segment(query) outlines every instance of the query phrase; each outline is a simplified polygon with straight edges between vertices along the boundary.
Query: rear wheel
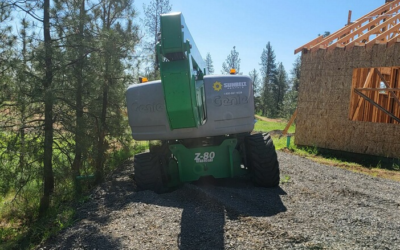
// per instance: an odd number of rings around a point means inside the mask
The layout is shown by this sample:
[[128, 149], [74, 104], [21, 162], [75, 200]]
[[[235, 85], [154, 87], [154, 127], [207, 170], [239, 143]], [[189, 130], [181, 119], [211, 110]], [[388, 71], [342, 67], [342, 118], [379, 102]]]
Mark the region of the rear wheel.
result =
[[159, 157], [157, 155], [150, 153], [144, 153], [135, 155], [134, 160], [134, 180], [137, 186], [137, 190], [151, 190], [155, 192], [160, 193], [165, 190], [164, 185], [162, 171]]
[[253, 182], [256, 186], [267, 187], [275, 187], [279, 185], [280, 175], [279, 167], [279, 163], [277, 159], [277, 155], [275, 149], [271, 136], [267, 132], [262, 134], [256, 134], [250, 135], [245, 138], [245, 142], [247, 162], [249, 168], [252, 174]]

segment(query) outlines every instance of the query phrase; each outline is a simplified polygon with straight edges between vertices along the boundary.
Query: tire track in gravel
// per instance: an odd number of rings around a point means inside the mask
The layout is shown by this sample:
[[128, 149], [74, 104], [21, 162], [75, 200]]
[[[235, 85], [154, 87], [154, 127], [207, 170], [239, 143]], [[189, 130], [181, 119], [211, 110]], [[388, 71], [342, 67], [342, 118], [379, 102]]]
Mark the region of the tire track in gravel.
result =
[[290, 181], [281, 184], [279, 188], [267, 189], [254, 187], [248, 179], [203, 181], [185, 185], [173, 192], [159, 195], [149, 191], [136, 192], [129, 176], [133, 171], [132, 163], [128, 163], [123, 170], [113, 175], [110, 180], [96, 189], [91, 196], [91, 200], [78, 209], [78, 222], [71, 227], [41, 246], [42, 249], [400, 249], [400, 183], [371, 177], [324, 165], [290, 154], [278, 152], [281, 169], [281, 176], [290, 176]]

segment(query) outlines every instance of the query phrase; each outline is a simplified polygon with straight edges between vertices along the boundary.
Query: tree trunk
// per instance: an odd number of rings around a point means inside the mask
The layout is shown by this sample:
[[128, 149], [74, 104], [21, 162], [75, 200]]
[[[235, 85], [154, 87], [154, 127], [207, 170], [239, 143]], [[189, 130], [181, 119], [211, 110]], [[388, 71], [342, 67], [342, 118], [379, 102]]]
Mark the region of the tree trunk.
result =
[[[109, 89], [108, 84], [108, 79], [105, 79], [105, 82], [103, 88], [102, 106], [102, 110], [99, 123], [98, 140], [97, 147], [96, 168], [96, 178], [95, 182], [98, 183], [102, 182], [104, 178], [104, 173], [103, 169], [104, 161], [104, 157], [106, 149], [105, 135], [106, 133], [106, 116], [108, 105], [108, 93]], [[107, 59], [105, 63], [108, 63]], [[106, 64], [106, 68], [108, 68], [107, 66]]]
[[53, 150], [52, 152], [53, 140], [53, 104], [52, 81], [53, 77], [52, 60], [52, 48], [50, 32], [50, 20], [49, 16], [50, 8], [50, 0], [44, 0], [44, 16], [43, 20], [44, 34], [45, 56], [45, 76], [43, 82], [44, 91], [45, 121], [44, 128], [45, 132], [44, 149], [44, 186], [44, 192], [40, 202], [39, 212], [39, 216], [43, 216], [49, 207], [50, 203], [50, 196], [54, 190], [54, 178], [52, 166], [52, 158]]
[[80, 9], [79, 33], [78, 47], [79, 45], [78, 60], [75, 72], [77, 76], [76, 89], [76, 102], [75, 113], [76, 117], [75, 140], [75, 155], [72, 166], [72, 178], [74, 179], [75, 187], [75, 192], [79, 194], [81, 191], [81, 187], [79, 182], [76, 178], [80, 173], [82, 165], [82, 160], [83, 150], [82, 150], [84, 138], [83, 113], [82, 95], [83, 89], [83, 78], [84, 56], [84, 44], [83, 46], [84, 34], [83, 30], [84, 28], [85, 6], [85, 0], [80, 0], [82, 1]]

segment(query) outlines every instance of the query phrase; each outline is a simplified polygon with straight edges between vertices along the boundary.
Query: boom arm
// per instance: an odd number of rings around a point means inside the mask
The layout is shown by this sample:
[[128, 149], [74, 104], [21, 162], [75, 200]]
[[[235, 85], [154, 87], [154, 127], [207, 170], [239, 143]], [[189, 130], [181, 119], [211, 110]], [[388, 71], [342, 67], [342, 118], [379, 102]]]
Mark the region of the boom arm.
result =
[[161, 28], [161, 39], [156, 47], [165, 99], [165, 103], [169, 122], [171, 129], [190, 128], [197, 127], [204, 123], [206, 118], [204, 87], [203, 76], [207, 74], [204, 62], [185, 23], [184, 19], [181, 13], [162, 14], [160, 18]]

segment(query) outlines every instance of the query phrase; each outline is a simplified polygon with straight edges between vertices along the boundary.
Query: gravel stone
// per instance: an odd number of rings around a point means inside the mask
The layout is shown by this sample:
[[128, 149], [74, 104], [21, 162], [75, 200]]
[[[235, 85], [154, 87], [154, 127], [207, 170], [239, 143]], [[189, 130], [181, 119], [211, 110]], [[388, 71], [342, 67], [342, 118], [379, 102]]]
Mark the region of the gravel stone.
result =
[[129, 177], [133, 172], [133, 162], [127, 163], [122, 170], [112, 175], [108, 181], [94, 190], [89, 201], [80, 207], [77, 214], [78, 222], [43, 244], [37, 249], [275, 249], [400, 249], [400, 183], [388, 180], [351, 172], [343, 169], [320, 164], [298, 156], [278, 151], [283, 183], [277, 188], [270, 189], [254, 187], [248, 179], [206, 180], [184, 185], [171, 193], [159, 194], [149, 191], [136, 192], [133, 181]]

